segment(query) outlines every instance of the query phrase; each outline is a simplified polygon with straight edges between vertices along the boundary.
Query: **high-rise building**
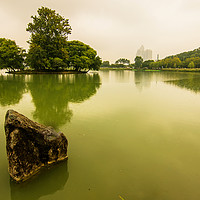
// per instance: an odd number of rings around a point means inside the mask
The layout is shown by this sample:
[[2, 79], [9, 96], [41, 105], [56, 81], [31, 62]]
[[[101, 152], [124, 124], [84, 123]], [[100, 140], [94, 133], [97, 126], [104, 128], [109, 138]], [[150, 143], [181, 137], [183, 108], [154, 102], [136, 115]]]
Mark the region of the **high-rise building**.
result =
[[143, 44], [137, 51], [136, 56], [141, 56], [145, 62], [145, 60], [152, 60], [152, 50], [148, 49], [145, 50]]
[[159, 54], [157, 54], [157, 62], [159, 59]]
[[142, 45], [137, 51], [136, 56], [141, 56], [143, 59], [144, 55], [144, 46]]
[[152, 50], [148, 49], [144, 51], [144, 58], [142, 59], [147, 60], [151, 60], [152, 58]]

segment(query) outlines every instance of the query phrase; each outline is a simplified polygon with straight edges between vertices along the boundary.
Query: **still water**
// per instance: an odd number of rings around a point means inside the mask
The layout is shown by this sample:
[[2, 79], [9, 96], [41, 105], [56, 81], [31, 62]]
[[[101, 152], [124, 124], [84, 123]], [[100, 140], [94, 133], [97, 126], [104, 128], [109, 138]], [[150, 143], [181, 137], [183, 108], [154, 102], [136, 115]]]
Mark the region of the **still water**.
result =
[[[200, 74], [196, 73], [156, 72], [110, 71], [99, 71], [101, 72], [77, 75], [0, 75], [0, 193], [1, 199], [10, 200], [56, 200], [137, 200], [199, 200], [200, 194]], [[29, 181], [22, 184], [17, 184], [12, 182], [7, 171], [8, 165], [5, 147], [5, 138], [3, 126], [5, 113], [9, 109], [13, 109], [40, 123], [53, 126], [57, 130], [63, 132], [69, 140], [68, 161], [60, 163], [34, 177]]]

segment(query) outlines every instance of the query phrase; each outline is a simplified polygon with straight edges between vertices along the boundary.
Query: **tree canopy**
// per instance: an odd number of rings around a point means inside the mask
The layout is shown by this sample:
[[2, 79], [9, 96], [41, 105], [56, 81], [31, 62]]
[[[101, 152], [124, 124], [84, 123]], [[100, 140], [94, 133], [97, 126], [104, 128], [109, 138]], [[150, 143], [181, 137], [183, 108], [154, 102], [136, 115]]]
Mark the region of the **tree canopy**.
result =
[[6, 69], [15, 71], [15, 69], [22, 69], [24, 68], [23, 61], [24, 63], [25, 50], [24, 50], [16, 45], [15, 41], [9, 39], [1, 38], [0, 39], [0, 69]]
[[154, 61], [155, 60], [147, 60], [142, 63], [142, 68], [149, 68], [150, 66]]
[[[83, 42], [77, 41], [72, 41], [68, 42], [68, 35], [71, 34], [71, 27], [69, 24], [69, 19], [66, 19], [54, 11], [46, 7], [42, 7], [37, 10], [37, 15], [31, 16], [32, 22], [28, 24], [27, 31], [31, 34], [28, 42], [30, 46], [27, 54], [25, 54], [25, 51], [17, 46], [15, 42], [4, 38], [0, 38], [0, 68], [6, 68], [10, 70], [20, 69], [24, 69], [24, 64], [37, 71], [56, 70], [54, 71], [62, 70], [66, 70], [72, 68], [77, 71], [86, 70], [98, 70], [102, 62], [96, 51], [88, 45], [84, 44]], [[26, 59], [24, 60], [25, 55], [26, 55]]]
[[110, 62], [108, 61], [103, 61], [101, 65], [101, 67], [110, 67]]
[[130, 60], [123, 58], [118, 59], [115, 63], [115, 64], [119, 64], [128, 65], [130, 64]]
[[142, 57], [138, 56], [136, 56], [135, 60], [134, 58], [135, 64], [135, 68], [141, 68], [142, 67], [143, 59]]
[[98, 70], [102, 62], [99, 56], [97, 56], [97, 52], [92, 48], [88, 45], [87, 45], [82, 42], [78, 41], [68, 41], [67, 43], [66, 50], [68, 53], [67, 65], [72, 68], [78, 71], [83, 70]]
[[186, 59], [191, 58], [200, 57], [200, 48], [198, 48], [191, 51], [183, 52], [182, 53], [170, 56], [166, 57], [169, 58], [178, 57], [181, 61], [185, 61]]
[[31, 33], [30, 40], [29, 39], [30, 48], [27, 57], [27, 62], [29, 66], [37, 70], [52, 69], [58, 69], [59, 65], [64, 66], [67, 58], [67, 53], [65, 48], [67, 43], [68, 34], [71, 34], [71, 27], [69, 24], [69, 20], [62, 17], [56, 11], [45, 7], [38, 8], [38, 16], [31, 16], [33, 22], [28, 24], [28, 28], [26, 30]]

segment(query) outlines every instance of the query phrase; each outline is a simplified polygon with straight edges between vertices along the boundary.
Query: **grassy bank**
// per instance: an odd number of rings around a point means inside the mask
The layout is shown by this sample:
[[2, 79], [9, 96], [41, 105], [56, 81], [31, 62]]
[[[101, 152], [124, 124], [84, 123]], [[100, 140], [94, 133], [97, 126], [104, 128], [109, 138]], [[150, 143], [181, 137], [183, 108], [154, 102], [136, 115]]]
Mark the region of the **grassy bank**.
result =
[[170, 71], [183, 72], [200, 72], [200, 68], [163, 68], [162, 71]]
[[138, 69], [122, 68], [109, 68], [109, 67], [107, 68], [103, 67], [105, 68], [100, 68], [100, 70], [124, 70], [139, 71], [148, 71], [152, 72], [163, 71], [167, 71], [182, 72], [200, 72], [200, 68], [171, 68], [155, 69]]
[[125, 70], [138, 71], [160, 71], [162, 70], [148, 69], [139, 69], [125, 68], [108, 68], [110, 67], [107, 68], [103, 67], [105, 68], [100, 68], [100, 70]]
[[113, 67], [100, 67], [100, 70], [135, 70], [133, 69], [129, 68], [125, 68], [115, 67], [117, 68]]

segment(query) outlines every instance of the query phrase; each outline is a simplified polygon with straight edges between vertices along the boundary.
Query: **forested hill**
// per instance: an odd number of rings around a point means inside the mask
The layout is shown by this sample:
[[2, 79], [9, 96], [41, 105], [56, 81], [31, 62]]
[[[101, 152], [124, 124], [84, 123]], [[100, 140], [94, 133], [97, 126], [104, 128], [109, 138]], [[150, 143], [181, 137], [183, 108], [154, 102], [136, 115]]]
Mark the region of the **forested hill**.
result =
[[188, 58], [200, 57], [200, 47], [191, 51], [185, 52], [179, 54], [166, 57], [166, 58], [170, 58], [177, 57], [182, 61], [184, 61]]

